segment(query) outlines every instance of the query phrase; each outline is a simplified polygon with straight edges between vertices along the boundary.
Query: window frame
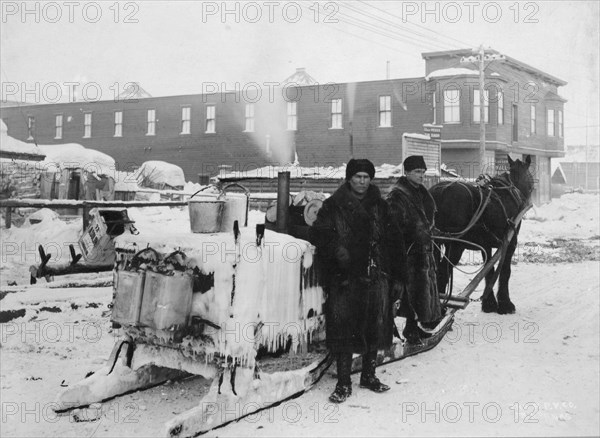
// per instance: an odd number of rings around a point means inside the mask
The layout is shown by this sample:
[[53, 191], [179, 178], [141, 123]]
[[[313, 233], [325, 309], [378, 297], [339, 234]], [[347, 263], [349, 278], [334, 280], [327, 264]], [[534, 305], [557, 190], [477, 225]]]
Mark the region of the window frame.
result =
[[191, 106], [187, 105], [183, 105], [185, 106], [181, 106], [181, 116], [180, 135], [191, 135]]
[[[480, 104], [479, 89], [473, 89], [473, 106], [472, 104], [473, 111], [473, 115], [472, 119], [473, 123], [480, 123], [479, 119], [480, 115]], [[484, 89], [484, 114], [485, 124], [489, 124], [489, 90]]]
[[[114, 137], [123, 137], [123, 110], [115, 110], [114, 113]], [[117, 115], [120, 115], [120, 120], [116, 120], [118, 119]]]
[[[153, 109], [147, 109], [147, 115], [146, 119], [147, 127], [146, 135], [149, 136], [155, 136], [156, 134], [156, 109], [152, 108]], [[151, 112], [152, 114], [152, 120], [151, 117]]]
[[287, 131], [297, 131], [297, 124], [298, 120], [297, 115], [297, 101], [287, 101], [287, 105], [286, 109], [287, 113]]
[[35, 116], [31, 115], [27, 115], [27, 124], [28, 136], [27, 140], [34, 140], [35, 134]]
[[560, 138], [564, 138], [564, 125], [563, 114], [563, 110], [559, 109], [558, 112], [558, 137]]
[[[443, 122], [445, 124], [461, 124], [461, 110], [460, 106], [461, 102], [461, 89], [457, 88], [452, 88], [443, 90], [443, 101], [444, 105]], [[457, 102], [447, 99], [447, 93], [451, 93], [450, 92], [457, 94], [456, 101]], [[451, 120], [447, 120], [450, 118]], [[456, 121], [455, 118], [456, 115]]]
[[255, 104], [253, 103], [246, 103], [245, 106], [245, 114], [244, 118], [245, 122], [245, 127], [244, 132], [255, 132]]
[[504, 125], [505, 120], [504, 113], [504, 94], [502, 90], [498, 90], [497, 93], [497, 125]]
[[551, 137], [555, 137], [556, 136], [555, 115], [555, 110], [553, 109], [547, 109], [546, 118], [547, 116], [547, 124], [546, 122], [547, 127], [546, 132], [547, 136]]
[[[92, 136], [92, 120], [93, 122], [92, 112], [84, 112], [84, 129], [83, 138], [91, 138]], [[88, 121], [88, 117], [89, 115], [89, 119]]]
[[[54, 139], [58, 140], [63, 138], [64, 115], [64, 114], [60, 113], [61, 114], [55, 114], [55, 134]], [[60, 125], [58, 122], [60, 119]]]
[[210, 105], [206, 105], [205, 118], [205, 134], [216, 134], [216, 105], [212, 104], [208, 104]]
[[[392, 104], [391, 95], [379, 95], [378, 98], [378, 127], [383, 128], [388, 128], [392, 127]], [[386, 99], [383, 102], [382, 99]], [[384, 121], [386, 122], [384, 125]]]
[[339, 130], [343, 129], [343, 98], [336, 98], [331, 100], [330, 109], [330, 119], [331, 117], [330, 129], [334, 129]]
[[534, 103], [530, 106], [530, 135], [536, 135], [537, 133], [537, 109]]

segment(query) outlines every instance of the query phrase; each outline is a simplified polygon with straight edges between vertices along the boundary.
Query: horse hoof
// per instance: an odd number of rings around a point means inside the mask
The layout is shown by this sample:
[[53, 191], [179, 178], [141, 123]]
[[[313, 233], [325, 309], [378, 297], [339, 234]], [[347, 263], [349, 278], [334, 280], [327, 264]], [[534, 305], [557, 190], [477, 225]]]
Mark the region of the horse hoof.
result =
[[494, 313], [498, 312], [498, 307], [497, 303], [495, 301], [491, 302], [482, 302], [481, 308], [484, 313]]
[[507, 302], [509, 303], [499, 303], [498, 306], [498, 311], [497, 309], [498, 314], [514, 314], [516, 310], [515, 305], [511, 302]]

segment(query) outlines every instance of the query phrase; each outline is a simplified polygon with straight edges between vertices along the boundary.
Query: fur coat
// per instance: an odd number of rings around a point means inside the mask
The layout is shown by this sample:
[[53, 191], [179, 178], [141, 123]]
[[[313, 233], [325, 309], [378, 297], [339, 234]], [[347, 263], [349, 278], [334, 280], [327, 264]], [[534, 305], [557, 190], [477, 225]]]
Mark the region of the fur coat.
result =
[[[395, 276], [404, 286], [398, 315], [404, 317], [415, 318], [422, 322], [435, 321], [441, 317], [441, 308], [437, 289], [436, 268], [433, 252], [431, 232], [434, 225], [435, 203], [432, 197], [424, 186], [420, 185], [416, 187], [411, 184], [406, 177], [400, 177], [395, 185], [387, 196], [392, 223], [395, 233], [391, 234], [393, 240], [402, 240], [403, 244], [392, 244], [392, 260], [400, 266], [394, 268]], [[405, 250], [405, 255], [399, 252]]]
[[329, 199], [325, 200], [309, 233], [311, 242], [317, 247], [317, 260], [319, 272], [326, 295], [325, 311], [327, 345], [332, 353], [363, 353], [391, 347], [393, 328], [393, 308], [390, 293], [390, 285], [388, 248], [385, 230], [389, 225], [387, 205], [376, 186], [370, 185], [364, 199], [360, 200], [351, 194], [349, 183], [345, 182]]

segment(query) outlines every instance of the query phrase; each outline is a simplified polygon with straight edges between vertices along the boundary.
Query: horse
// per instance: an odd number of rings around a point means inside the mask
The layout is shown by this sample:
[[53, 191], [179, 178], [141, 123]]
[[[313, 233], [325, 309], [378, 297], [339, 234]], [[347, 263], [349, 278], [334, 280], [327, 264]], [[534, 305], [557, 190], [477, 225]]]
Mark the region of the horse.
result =
[[[509, 171], [490, 179], [484, 184], [460, 182], [456, 181], [439, 183], [430, 188], [430, 192], [435, 201], [437, 209], [435, 216], [435, 232], [442, 237], [446, 249], [442, 256], [440, 247], [436, 245], [435, 255], [437, 267], [437, 282], [440, 293], [446, 290], [452, 267], [458, 263], [465, 249], [480, 250], [485, 260], [490, 260], [493, 248], [500, 248], [509, 228], [515, 226], [513, 222], [520, 211], [529, 206], [534, 184], [533, 176], [530, 171], [531, 158], [528, 154], [524, 162], [508, 157]], [[506, 255], [499, 261], [499, 285], [496, 299], [493, 289], [495, 277], [494, 266], [485, 276], [485, 288], [481, 300], [482, 312], [508, 314], [514, 313], [516, 309], [510, 298], [508, 285], [511, 272], [511, 261], [517, 245], [517, 239], [520, 226], [520, 222], [516, 226], [513, 237], [507, 246]], [[444, 236], [453, 238], [444, 240]]]

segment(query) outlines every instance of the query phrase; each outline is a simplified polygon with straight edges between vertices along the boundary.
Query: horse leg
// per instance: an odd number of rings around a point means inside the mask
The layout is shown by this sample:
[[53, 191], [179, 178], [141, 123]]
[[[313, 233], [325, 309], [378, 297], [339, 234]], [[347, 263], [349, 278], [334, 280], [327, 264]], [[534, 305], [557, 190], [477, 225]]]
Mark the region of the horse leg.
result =
[[[482, 311], [486, 313], [492, 313], [498, 311], [498, 304], [494, 296], [492, 280], [493, 280], [495, 270], [493, 265], [490, 270], [485, 277], [485, 286], [484, 291], [482, 295], [481, 300]], [[490, 260], [492, 256], [492, 247], [486, 247], [484, 252], [481, 254], [485, 257], [486, 261]]]
[[508, 246], [506, 254], [503, 264], [499, 269], [501, 269], [499, 277], [499, 284], [497, 297], [498, 301], [498, 314], [514, 314], [516, 309], [509, 296], [509, 289], [508, 285], [511, 273], [511, 263], [517, 244], [517, 236], [515, 235]]
[[[445, 256], [440, 258], [436, 275], [437, 276], [438, 290], [438, 294], [445, 294], [450, 275], [454, 266], [458, 264], [464, 250], [462, 246], [454, 244], [447, 244], [445, 252]], [[449, 291], [450, 294], [453, 291]]]

